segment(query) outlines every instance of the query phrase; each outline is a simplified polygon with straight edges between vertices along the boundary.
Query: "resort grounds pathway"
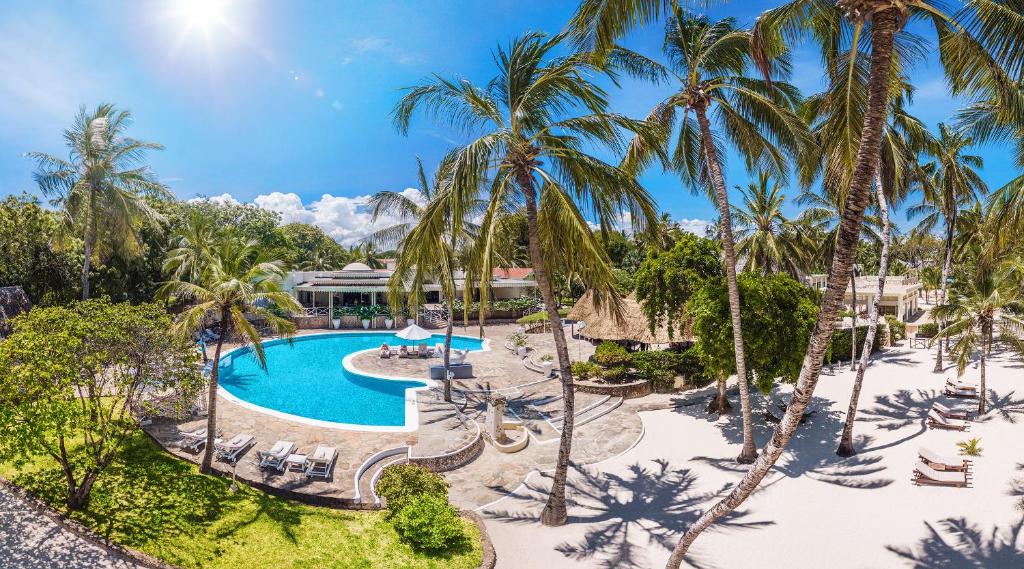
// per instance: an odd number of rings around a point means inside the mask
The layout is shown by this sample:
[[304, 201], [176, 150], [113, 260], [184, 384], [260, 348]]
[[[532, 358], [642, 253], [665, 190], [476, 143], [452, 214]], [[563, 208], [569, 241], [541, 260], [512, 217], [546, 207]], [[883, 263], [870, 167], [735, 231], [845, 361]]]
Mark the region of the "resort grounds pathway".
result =
[[139, 569], [143, 567], [80, 536], [40, 513], [30, 505], [0, 484], [0, 567], [26, 569]]

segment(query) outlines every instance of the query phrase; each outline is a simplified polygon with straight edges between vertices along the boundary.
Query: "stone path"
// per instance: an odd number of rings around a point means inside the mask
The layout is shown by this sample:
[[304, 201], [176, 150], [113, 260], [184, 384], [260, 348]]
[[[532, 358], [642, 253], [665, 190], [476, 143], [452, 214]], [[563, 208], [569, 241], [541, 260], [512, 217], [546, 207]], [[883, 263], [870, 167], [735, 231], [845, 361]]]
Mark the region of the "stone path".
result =
[[0, 485], [0, 567], [16, 569], [140, 569], [144, 567], [79, 536], [38, 512], [4, 487]]

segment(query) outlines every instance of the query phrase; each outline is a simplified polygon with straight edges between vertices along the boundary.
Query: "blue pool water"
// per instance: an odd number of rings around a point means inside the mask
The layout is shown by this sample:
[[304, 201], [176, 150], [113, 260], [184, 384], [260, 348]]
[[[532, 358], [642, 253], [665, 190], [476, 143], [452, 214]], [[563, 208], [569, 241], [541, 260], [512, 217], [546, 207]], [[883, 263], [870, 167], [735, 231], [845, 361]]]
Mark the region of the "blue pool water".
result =
[[[375, 427], [402, 427], [405, 423], [405, 394], [407, 389], [425, 386], [424, 382], [381, 379], [346, 371], [341, 363], [345, 356], [358, 351], [375, 348], [386, 342], [391, 346], [420, 344], [397, 338], [393, 333], [375, 333], [368, 332], [303, 336], [289, 343], [285, 340], [275, 340], [264, 343], [267, 366], [265, 371], [260, 368], [250, 347], [237, 351], [220, 364], [219, 381], [221, 387], [238, 399], [268, 409], [315, 420]], [[482, 349], [480, 339], [454, 336], [451, 342], [454, 348], [476, 350]], [[429, 346], [444, 342], [444, 335], [436, 335], [424, 341]]]

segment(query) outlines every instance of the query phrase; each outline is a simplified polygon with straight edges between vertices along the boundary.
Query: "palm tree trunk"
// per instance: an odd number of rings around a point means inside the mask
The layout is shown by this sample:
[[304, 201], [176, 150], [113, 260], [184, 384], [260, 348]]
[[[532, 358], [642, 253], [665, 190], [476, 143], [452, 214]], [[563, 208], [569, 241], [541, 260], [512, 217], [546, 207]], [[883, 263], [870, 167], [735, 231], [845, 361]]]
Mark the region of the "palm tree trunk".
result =
[[980, 369], [979, 396], [979, 417], [985, 414], [986, 410], [986, 356], [984, 344], [987, 337], [991, 337], [991, 328], [986, 334], [985, 329], [990, 326], [987, 324], [983, 324], [982, 345], [980, 351]]
[[727, 379], [726, 377], [719, 377], [716, 381], [717, 384], [716, 395], [712, 398], [707, 407], [707, 413], [713, 413], [724, 414], [729, 412], [732, 407], [728, 400], [726, 395]]
[[551, 324], [562, 384], [563, 398], [563, 421], [556, 467], [549, 496], [540, 516], [541, 523], [548, 526], [557, 526], [564, 525], [567, 517], [565, 491], [571, 448], [575, 417], [574, 402], [574, 388], [567, 345], [551, 281], [544, 262], [541, 248], [538, 221], [537, 199], [532, 177], [529, 171], [520, 171], [517, 176], [517, 181], [524, 193], [527, 213], [529, 250], [537, 283]]
[[889, 265], [890, 245], [890, 225], [887, 201], [882, 187], [880, 174], [876, 174], [876, 195], [882, 220], [882, 246], [877, 286], [874, 299], [870, 311], [870, 320], [866, 338], [864, 340], [861, 354], [860, 367], [857, 371], [851, 395], [847, 414], [839, 446], [837, 450], [837, 455], [845, 457], [857, 454], [853, 442], [853, 429], [858, 406], [858, 402], [864, 376], [873, 345], [880, 315], [879, 307], [884, 290]]
[[870, 185], [879, 158], [881, 137], [886, 119], [893, 41], [897, 25], [898, 10], [891, 8], [872, 15], [870, 73], [868, 83], [868, 102], [853, 176], [843, 211], [838, 233], [837, 246], [821, 302], [821, 308], [792, 398], [771, 439], [745, 475], [729, 494], [703, 513], [686, 531], [673, 551], [666, 565], [670, 569], [678, 568], [690, 547], [700, 534], [719, 519], [733, 511], [752, 493], [779, 458], [799, 424], [819, 379], [823, 357], [828, 348], [835, 326], [835, 319], [845, 293], [861, 231], [863, 215], [870, 198]]
[[[945, 304], [947, 295], [947, 282], [951, 269], [953, 250], [954, 227], [956, 219], [955, 210], [947, 221], [945, 251], [945, 257], [942, 272], [942, 281], [940, 285], [940, 291], [937, 300], [937, 304]], [[943, 347], [941, 339], [936, 343], [937, 349], [936, 363], [933, 369], [933, 373], [942, 373], [944, 368], [943, 363]], [[940, 330], [945, 326], [936, 322]]]
[[697, 106], [695, 110], [701, 132], [708, 171], [716, 192], [716, 199], [720, 215], [720, 240], [723, 246], [733, 333], [736, 370], [740, 393], [743, 437], [743, 446], [737, 461], [741, 463], [751, 463], [757, 456], [757, 449], [753, 436], [748, 377], [745, 365], [745, 358], [741, 318], [741, 309], [736, 272], [736, 258], [732, 230], [730, 205], [725, 184], [705, 107]]
[[207, 438], [205, 446], [203, 459], [200, 468], [200, 473], [209, 474], [212, 469], [212, 459], [215, 451], [216, 425], [216, 412], [219, 366], [223, 343], [229, 330], [229, 313], [228, 309], [222, 309], [219, 330], [219, 336], [216, 347], [210, 376], [208, 397]]
[[451, 402], [451, 389], [452, 389], [450, 377], [450, 353], [452, 341], [453, 329], [453, 308], [452, 310], [453, 299], [449, 298], [447, 304], [447, 323], [445, 339], [443, 360], [444, 370], [444, 377], [443, 381], [444, 389], [443, 397], [445, 402]]
[[90, 290], [89, 274], [91, 266], [91, 259], [95, 245], [96, 235], [94, 218], [91, 212], [90, 212], [85, 231], [84, 237], [83, 266], [81, 275], [82, 293], [82, 300], [89, 300]]
[[857, 339], [856, 335], [857, 319], [857, 306], [856, 283], [856, 269], [851, 271], [851, 276], [850, 281], [851, 285], [852, 303], [851, 337], [851, 371], [856, 371], [856, 349]]

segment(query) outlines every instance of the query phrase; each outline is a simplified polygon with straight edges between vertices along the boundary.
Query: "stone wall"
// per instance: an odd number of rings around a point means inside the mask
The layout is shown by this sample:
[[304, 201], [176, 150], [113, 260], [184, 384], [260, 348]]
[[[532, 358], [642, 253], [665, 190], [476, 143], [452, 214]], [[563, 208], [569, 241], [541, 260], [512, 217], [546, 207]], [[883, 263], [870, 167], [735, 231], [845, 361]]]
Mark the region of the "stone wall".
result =
[[421, 457], [409, 456], [410, 462], [436, 472], [443, 472], [456, 469], [474, 460], [483, 452], [485, 443], [482, 432], [478, 431], [472, 442], [461, 448], [451, 453], [439, 455]]
[[651, 382], [647, 380], [617, 384], [598, 383], [583, 381], [575, 381], [575, 387], [578, 392], [602, 395], [608, 395], [625, 399], [630, 399], [643, 397], [651, 394], [653, 390]]
[[329, 327], [330, 323], [329, 317], [326, 314], [321, 316], [293, 316], [292, 321], [296, 324], [296, 328], [301, 330], [308, 329], [325, 329]]

